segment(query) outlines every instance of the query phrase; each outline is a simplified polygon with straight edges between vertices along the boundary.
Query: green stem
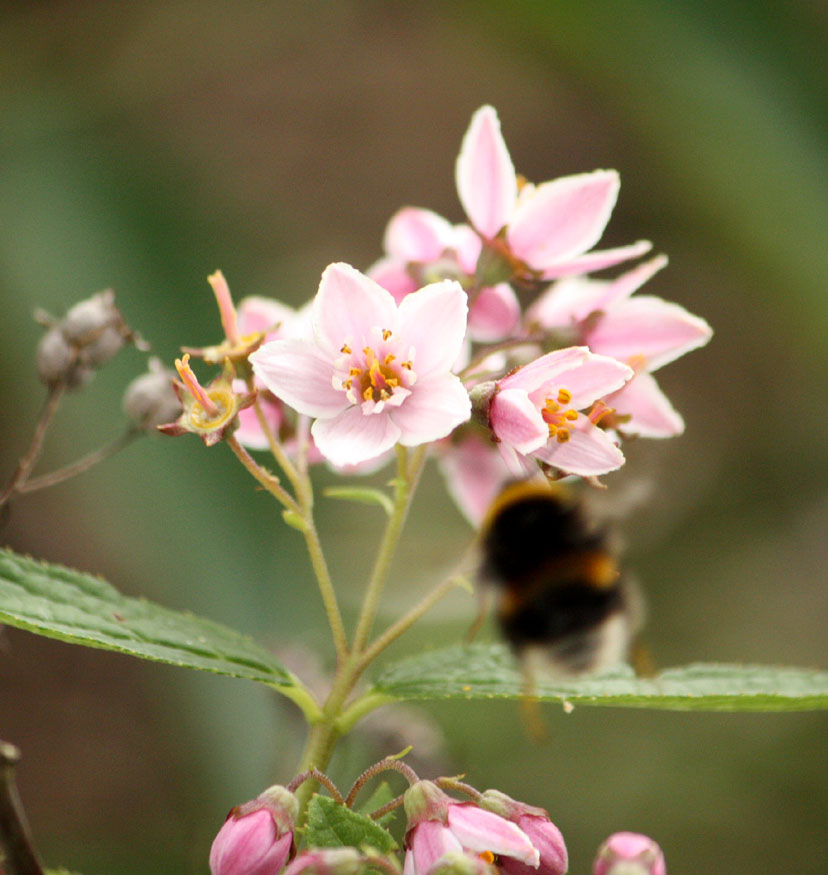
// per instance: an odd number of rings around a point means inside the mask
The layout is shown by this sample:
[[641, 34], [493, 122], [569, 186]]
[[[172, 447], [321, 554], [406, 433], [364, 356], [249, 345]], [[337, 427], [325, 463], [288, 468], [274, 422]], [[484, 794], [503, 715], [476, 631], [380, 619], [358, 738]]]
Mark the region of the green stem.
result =
[[361, 673], [385, 649], [419, 620], [426, 613], [455, 587], [459, 585], [457, 578], [452, 577], [439, 584], [405, 615], [390, 626], [364, 650], [358, 668]]
[[398, 472], [395, 484], [394, 510], [388, 521], [367, 588], [353, 642], [353, 651], [360, 654], [365, 648], [377, 610], [380, 596], [386, 582], [391, 563], [426, 457], [427, 445], [420, 445], [413, 453], [409, 464], [407, 448], [397, 445]]
[[342, 710], [336, 721], [337, 730], [340, 735], [345, 735], [362, 719], [368, 714], [381, 707], [398, 701], [396, 697], [385, 693], [377, 692], [370, 692], [358, 698]]
[[[270, 451], [276, 461], [288, 478], [298, 494], [300, 490], [299, 481], [299, 476], [295, 467], [271, 428], [257, 395], [253, 406], [259, 425], [267, 440]], [[251, 375], [246, 381], [248, 392], [256, 392], [253, 376]]]
[[59, 484], [90, 469], [97, 464], [109, 458], [127, 446], [135, 439], [146, 433], [138, 429], [130, 428], [119, 437], [97, 450], [92, 452], [72, 463], [64, 466], [46, 474], [30, 479], [16, 487], [16, 491], [20, 493], [28, 493]]
[[295, 500], [281, 485], [279, 478], [263, 468], [255, 461], [235, 437], [231, 435], [225, 441], [250, 474], [286, 508], [296, 514], [301, 515], [301, 511]]

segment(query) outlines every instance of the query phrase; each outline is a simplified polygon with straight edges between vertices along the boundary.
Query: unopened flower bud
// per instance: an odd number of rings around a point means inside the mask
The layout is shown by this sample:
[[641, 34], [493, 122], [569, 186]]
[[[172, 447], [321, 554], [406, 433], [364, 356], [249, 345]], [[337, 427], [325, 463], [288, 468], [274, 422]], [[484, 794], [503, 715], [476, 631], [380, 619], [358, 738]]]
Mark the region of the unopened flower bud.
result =
[[666, 866], [662, 850], [656, 842], [643, 834], [628, 832], [619, 832], [610, 836], [599, 848], [593, 866], [593, 875], [666, 875]]
[[105, 290], [73, 306], [66, 315], [61, 324], [63, 335], [68, 342], [82, 351], [83, 360], [89, 365], [96, 368], [106, 363], [120, 350], [131, 333], [115, 303], [115, 296], [113, 290]]
[[209, 862], [212, 875], [274, 875], [280, 871], [287, 861], [293, 848], [293, 828], [298, 812], [298, 801], [286, 788], [277, 785], [270, 788], [255, 799], [233, 809], [215, 839], [211, 848]]
[[540, 862], [538, 868], [531, 868], [517, 860], [505, 857], [501, 862], [501, 870], [509, 875], [564, 875], [568, 868], [568, 854], [562, 834], [543, 809], [530, 806], [512, 799], [507, 795], [496, 790], [486, 790], [479, 801], [481, 807], [494, 812], [516, 824], [529, 838], [540, 854]]
[[78, 368], [77, 353], [66, 340], [60, 328], [55, 327], [48, 330], [43, 336], [38, 344], [36, 355], [36, 365], [39, 378], [45, 385], [50, 386], [63, 382], [70, 386], [78, 386], [91, 375], [91, 370], [84, 368]]
[[173, 381], [176, 375], [173, 371], [164, 367], [158, 358], [149, 359], [149, 370], [132, 381], [128, 386], [124, 394], [122, 404], [124, 412], [138, 428], [152, 432], [160, 425], [173, 421], [182, 413], [182, 406], [173, 387]]
[[299, 854], [288, 867], [283, 875], [298, 875], [302, 873], [306, 875], [361, 875], [366, 869], [365, 857], [355, 848], [351, 847], [337, 847], [333, 848], [321, 848], [309, 850]]

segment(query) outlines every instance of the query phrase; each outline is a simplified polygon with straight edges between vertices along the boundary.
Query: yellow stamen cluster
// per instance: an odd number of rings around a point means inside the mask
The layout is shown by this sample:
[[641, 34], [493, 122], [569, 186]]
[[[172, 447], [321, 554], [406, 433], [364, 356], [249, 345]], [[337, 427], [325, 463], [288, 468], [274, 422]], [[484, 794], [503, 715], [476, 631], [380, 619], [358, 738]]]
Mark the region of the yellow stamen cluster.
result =
[[578, 419], [579, 413], [572, 408], [564, 409], [572, 401], [572, 395], [570, 391], [564, 388], [559, 388], [556, 398], [548, 397], [541, 412], [542, 416], [548, 427], [550, 438], [554, 438], [560, 443], [566, 443], [570, 438], [570, 432], [569, 423]]

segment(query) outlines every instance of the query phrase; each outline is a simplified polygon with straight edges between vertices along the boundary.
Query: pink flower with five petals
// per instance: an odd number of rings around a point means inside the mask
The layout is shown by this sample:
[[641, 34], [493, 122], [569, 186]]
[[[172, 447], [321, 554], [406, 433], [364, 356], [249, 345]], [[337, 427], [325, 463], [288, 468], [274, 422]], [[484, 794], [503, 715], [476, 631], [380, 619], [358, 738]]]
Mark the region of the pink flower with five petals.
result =
[[527, 466], [526, 457], [530, 456], [569, 474], [596, 476], [619, 468], [624, 462], [624, 456], [610, 437], [597, 423], [609, 408], [602, 403], [594, 404], [599, 399], [621, 388], [633, 375], [632, 369], [612, 358], [591, 353], [587, 347], [571, 347], [547, 354], [516, 370], [499, 381], [489, 407], [489, 421], [505, 461], [516, 476], [522, 476]]
[[603, 399], [614, 411], [613, 418], [625, 434], [654, 438], [665, 438], [680, 434], [684, 428], [683, 421], [650, 373], [709, 341], [712, 331], [707, 322], [674, 303], [649, 295], [632, 295], [649, 279], [667, 264], [666, 256], [658, 256], [610, 281], [573, 277], [556, 282], [527, 312], [526, 321], [530, 328], [576, 330], [581, 343], [587, 345], [592, 352], [613, 357], [633, 368], [635, 375], [623, 388]]
[[266, 344], [249, 357], [255, 373], [276, 396], [301, 413], [315, 418], [311, 431], [318, 450], [336, 466], [353, 465], [372, 459], [399, 443], [413, 446], [443, 438], [471, 415], [468, 393], [451, 369], [464, 340], [467, 314], [466, 295], [457, 282], [447, 280], [427, 286], [397, 304], [390, 293], [348, 264], [331, 264], [324, 272], [312, 308], [313, 339], [276, 340]]
[[600, 240], [617, 198], [620, 183], [616, 171], [604, 170], [563, 177], [536, 185], [520, 185], [501, 131], [497, 113], [491, 106], [483, 106], [475, 112], [463, 140], [456, 166], [456, 182], [460, 200], [473, 227], [493, 247], [505, 246], [505, 255], [529, 268], [529, 272], [546, 279], [599, 270], [641, 255], [652, 247], [646, 240], [612, 250], [588, 251]]

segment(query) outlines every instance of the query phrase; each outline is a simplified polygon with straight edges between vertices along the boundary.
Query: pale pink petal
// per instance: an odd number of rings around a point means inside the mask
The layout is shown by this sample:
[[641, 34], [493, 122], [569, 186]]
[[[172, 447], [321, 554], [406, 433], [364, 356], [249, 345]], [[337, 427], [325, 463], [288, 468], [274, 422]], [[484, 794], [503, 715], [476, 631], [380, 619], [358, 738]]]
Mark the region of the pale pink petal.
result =
[[431, 262], [441, 257], [453, 240], [453, 227], [447, 220], [430, 210], [412, 207], [407, 207], [400, 210], [391, 218], [385, 232], [384, 247], [387, 253], [405, 262]]
[[612, 308], [605, 318], [600, 320], [589, 333], [586, 339], [591, 349], [625, 361], [641, 355], [646, 361], [646, 370], [652, 371], [674, 360], [689, 351], [706, 344], [712, 335], [712, 329], [704, 320], [691, 314], [679, 305], [651, 296], [637, 296], [624, 301]]
[[488, 238], [494, 237], [501, 228], [510, 222], [517, 195], [517, 184], [514, 166], [502, 136], [496, 111], [490, 106], [483, 106], [475, 112], [463, 140], [456, 164], [456, 181], [459, 198], [471, 223], [479, 233]]
[[530, 198], [522, 199], [508, 228], [507, 237], [512, 252], [535, 270], [544, 270], [559, 262], [584, 253], [597, 243], [602, 235], [616, 201], [620, 184], [616, 171], [596, 171], [592, 173], [564, 177], [541, 184]]
[[532, 393], [542, 387], [547, 383], [555, 380], [560, 373], [567, 372], [583, 363], [589, 357], [589, 349], [584, 346], [569, 347], [546, 354], [525, 365], [503, 378], [499, 383], [501, 389], [520, 389], [528, 393]]
[[543, 279], [555, 279], [569, 275], [592, 273], [641, 256], [647, 253], [653, 247], [649, 241], [637, 241], [636, 243], [621, 247], [605, 250], [596, 250], [555, 264], [546, 268], [543, 272]]
[[426, 875], [429, 871], [445, 854], [455, 852], [462, 852], [463, 848], [459, 841], [444, 824], [438, 821], [424, 820], [415, 826], [411, 836], [411, 845], [409, 853], [413, 862], [413, 871], [418, 875]]
[[471, 404], [468, 393], [460, 380], [451, 373], [437, 373], [418, 379], [411, 394], [400, 407], [386, 410], [387, 415], [400, 430], [399, 442], [406, 446], [414, 446], [445, 437], [457, 426], [469, 419], [471, 414]]
[[668, 257], [662, 254], [645, 262], [626, 272], [615, 279], [605, 284], [606, 295], [603, 300], [599, 301], [597, 309], [606, 310], [628, 298], [668, 264]]
[[402, 301], [405, 296], [416, 291], [418, 286], [407, 270], [405, 263], [396, 258], [388, 257], [377, 261], [366, 271], [366, 275], [372, 279], [389, 292], [398, 304]]
[[684, 421], [650, 374], [641, 371], [619, 391], [605, 398], [604, 401], [620, 415], [630, 417], [629, 421], [625, 422], [619, 426], [619, 430], [625, 434], [635, 434], [649, 438], [668, 438], [684, 433]]
[[275, 339], [283, 334], [281, 329], [297, 317], [295, 310], [279, 301], [261, 296], [248, 296], [241, 300], [237, 308], [238, 326], [239, 331], [242, 336], [258, 333], [267, 333], [267, 339]]
[[511, 857], [532, 866], [537, 866], [539, 862], [539, 854], [528, 837], [516, 824], [501, 817], [471, 804], [456, 804], [448, 806], [448, 827], [464, 847], [475, 852], [489, 851], [494, 854]]
[[469, 310], [468, 323], [469, 334], [472, 339], [479, 342], [494, 342], [508, 337], [515, 331], [520, 319], [520, 305], [514, 291], [508, 283], [503, 283], [482, 289]]
[[482, 241], [478, 234], [468, 225], [463, 224], [454, 226], [452, 243], [451, 247], [456, 254], [459, 267], [468, 275], [474, 275], [479, 257], [482, 249]]
[[[557, 374], [553, 380], [554, 389], [565, 388], [571, 393], [571, 399], [565, 406], [576, 410], [580, 410], [590, 405], [597, 399], [617, 390], [634, 375], [632, 369], [616, 359], [606, 356], [590, 354], [583, 362]], [[541, 404], [542, 399], [532, 399]]]
[[[467, 312], [467, 295], [456, 281], [444, 280], [429, 285], [404, 299], [399, 307], [399, 323], [401, 340], [405, 347], [413, 347], [414, 371], [419, 379], [434, 371], [445, 371], [451, 368], [461, 350], [466, 330]], [[403, 349], [403, 355], [409, 355], [408, 349]]]
[[510, 477], [510, 473], [492, 441], [472, 433], [456, 443], [448, 443], [439, 457], [439, 465], [446, 481], [447, 489], [460, 510], [469, 522], [475, 527], [479, 526], [487, 511], [505, 483]]
[[570, 439], [562, 444], [552, 439], [543, 447], [533, 452], [533, 456], [568, 473], [584, 476], [596, 476], [615, 470], [625, 462], [623, 454], [604, 431], [591, 425], [584, 428], [571, 428]]
[[331, 417], [336, 415], [348, 405], [344, 392], [334, 389], [332, 383], [333, 370], [331, 362], [311, 341], [293, 340], [270, 341], [248, 357], [256, 376], [273, 394], [301, 413], [315, 417]]
[[320, 346], [330, 355], [337, 356], [344, 342], [348, 342], [355, 348], [363, 347], [369, 338], [369, 332], [372, 327], [394, 330], [397, 324], [397, 309], [393, 296], [375, 282], [346, 263], [336, 263], [328, 266], [323, 273], [313, 307], [313, 321], [314, 335]]
[[538, 298], [527, 311], [525, 323], [530, 327], [536, 325], [544, 329], [568, 327], [575, 325], [600, 308], [600, 304], [605, 299], [609, 282], [577, 276], [564, 279], [557, 282]]
[[517, 478], [525, 477], [529, 472], [529, 466], [527, 462], [528, 457], [523, 456], [518, 454], [511, 445], [501, 442], [496, 445], [501, 458], [512, 477]]
[[502, 442], [512, 446], [520, 453], [528, 453], [544, 444], [549, 439], [549, 429], [538, 408], [524, 391], [517, 389], [506, 389], [497, 393], [491, 401], [489, 415], [492, 429], [496, 437]]
[[332, 419], [318, 419], [314, 422], [311, 431], [318, 450], [331, 462], [336, 466], [355, 465], [374, 458], [394, 446], [400, 435], [400, 430], [386, 414], [365, 415], [360, 407], [354, 406]]

